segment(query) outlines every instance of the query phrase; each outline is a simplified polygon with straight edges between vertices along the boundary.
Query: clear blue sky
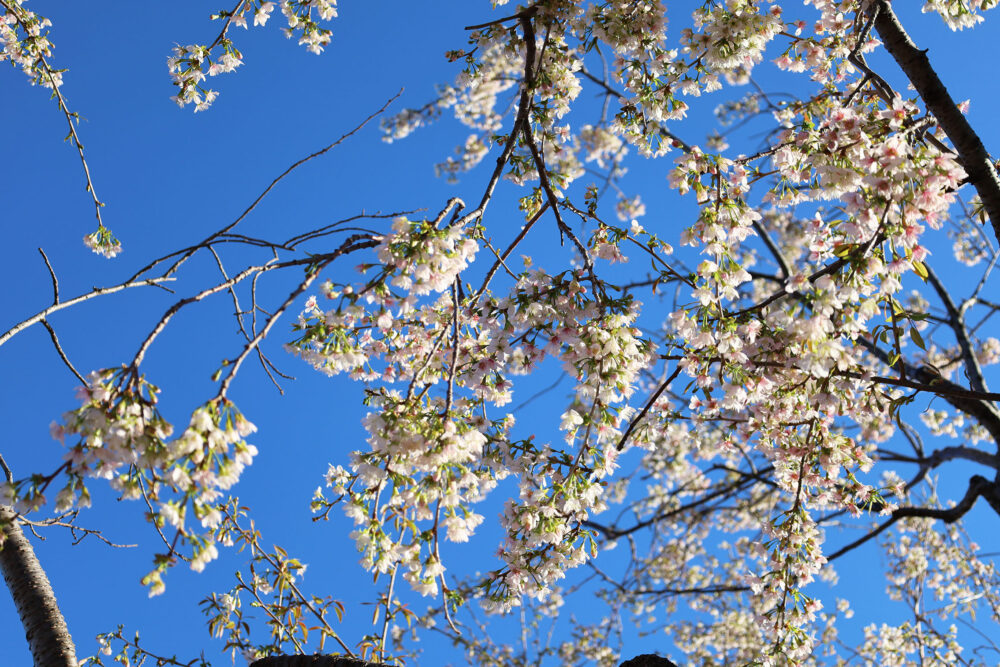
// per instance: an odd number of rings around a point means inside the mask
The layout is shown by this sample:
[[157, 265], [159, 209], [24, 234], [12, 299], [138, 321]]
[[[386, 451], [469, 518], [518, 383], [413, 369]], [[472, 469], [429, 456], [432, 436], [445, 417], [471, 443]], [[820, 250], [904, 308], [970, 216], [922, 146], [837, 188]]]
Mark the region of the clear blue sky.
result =
[[[173, 106], [165, 62], [173, 45], [210, 41], [219, 27], [207, 18], [218, 6], [202, 3], [49, 2], [33, 0], [31, 7], [54, 21], [55, 65], [66, 68], [64, 95], [83, 120], [79, 127], [98, 194], [107, 204], [103, 218], [125, 244], [125, 254], [109, 262], [86, 251], [80, 239], [96, 226], [75, 153], [63, 140], [66, 122], [44, 90], [29, 87], [24, 76], [9, 67], [0, 69], [0, 119], [6, 158], [0, 168], [0, 208], [5, 248], [0, 331], [46, 306], [52, 297], [48, 273], [36, 249], [43, 246], [59, 276], [63, 297], [121, 281], [151, 257], [198, 240], [234, 218], [286, 166], [345, 132], [405, 86], [400, 106], [421, 106], [433, 93], [433, 84], [450, 81], [459, 67], [444, 60], [444, 51], [465, 46], [463, 26], [490, 18], [489, 1], [342, 3], [331, 46], [318, 58], [281, 36], [278, 12], [267, 29], [233, 30], [246, 61], [239, 71], [210, 81], [222, 94], [210, 111], [197, 114]], [[260, 430], [252, 440], [262, 452], [236, 492], [253, 507], [266, 541], [275, 541], [310, 564], [307, 585], [352, 604], [341, 634], [350, 640], [365, 631], [371, 609], [356, 604], [372, 592], [338, 512], [329, 524], [312, 524], [307, 504], [329, 462], [345, 462], [347, 452], [362, 446], [360, 387], [344, 379], [322, 377], [278, 349], [289, 336], [286, 321], [269, 346], [280, 368], [298, 377], [280, 397], [257, 367], [246, 369], [232, 397]], [[148, 569], [156, 546], [139, 502], [119, 502], [95, 481], [95, 509], [82, 515], [80, 525], [101, 530], [115, 543], [140, 543], [135, 549], [111, 549], [91, 537], [75, 547], [66, 531], [48, 528], [34, 544], [51, 580], [82, 657], [94, 651], [93, 635], [124, 623], [127, 630], [141, 630], [148, 649], [189, 659], [202, 650], [219, 661], [220, 642], [209, 638], [196, 604], [207, 592], [228, 590], [242, 557], [226, 552], [200, 576], [180, 566], [167, 576], [167, 594], [150, 600], [138, 580]], [[477, 201], [492, 160], [454, 186], [436, 178], [433, 169], [466, 135], [453, 121], [445, 121], [392, 145], [383, 143], [374, 124], [329, 155], [297, 171], [247, 221], [243, 233], [284, 236], [360, 212], [437, 207], [453, 195]], [[72, 391], [77, 382], [56, 360], [45, 330], [37, 326], [0, 348], [0, 411], [9, 430], [0, 450], [18, 476], [55, 469], [63, 452], [48, 434], [48, 423], [76, 405]], [[164, 411], [176, 423], [185, 423], [192, 409], [215, 394], [209, 374], [239, 347], [228, 300], [219, 298], [188, 309], [154, 346], [144, 370], [163, 389]], [[70, 356], [83, 373], [127, 360], [172, 298], [149, 291], [100, 299], [50, 318]], [[997, 31], [988, 24], [972, 32], [951, 34], [936, 17], [900, 9], [917, 44], [926, 48], [956, 99], [973, 98], [970, 118], [990, 148], [1000, 151], [994, 111], [999, 96], [989, 66]], [[646, 225], [678, 204], [666, 192], [663, 164], [636, 165], [632, 191], [643, 193], [650, 207]], [[30, 659], [12, 603], [0, 595], [0, 662], [27, 665]], [[493, 568], [494, 533], [488, 531], [455, 553], [478, 569]], [[704, 140], [704, 118], [721, 96], [694, 105], [691, 121], [677, 131], [695, 143]], [[177, 286], [182, 295], [196, 288], [213, 268], [204, 262]], [[287, 293], [294, 275], [264, 287], [272, 296]], [[551, 433], [555, 425], [536, 405], [528, 415]], [[628, 656], [659, 648], [648, 639], [629, 648]], [[453, 654], [434, 652], [422, 664], [439, 664]], [[973, 519], [979, 525], [997, 521], [980, 510]], [[780, 91], [778, 80], [763, 78], [765, 88]], [[517, 211], [509, 211], [510, 229], [520, 225]], [[503, 225], [505, 215], [495, 211], [491, 224]], [[881, 592], [880, 577], [863, 582]], [[564, 409], [557, 397], [550, 411]], [[944, 244], [933, 252], [951, 255]], [[673, 27], [686, 22], [675, 13]]]

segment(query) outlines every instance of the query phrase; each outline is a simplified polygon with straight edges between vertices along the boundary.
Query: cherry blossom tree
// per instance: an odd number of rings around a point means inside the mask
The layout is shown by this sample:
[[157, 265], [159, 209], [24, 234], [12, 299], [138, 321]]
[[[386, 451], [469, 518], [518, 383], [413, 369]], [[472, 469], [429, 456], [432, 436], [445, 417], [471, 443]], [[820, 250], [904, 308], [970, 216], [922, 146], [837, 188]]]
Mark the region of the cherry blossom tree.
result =
[[[73, 525], [98, 483], [146, 506], [153, 565], [141, 583], [158, 596], [175, 565], [201, 572], [225, 549], [242, 549], [247, 561], [228, 590], [208, 594], [204, 606], [209, 632], [246, 657], [319, 651], [390, 661], [415, 662], [419, 637], [443, 636], [476, 665], [615, 664], [633, 654], [622, 624], [656, 634], [674, 661], [707, 665], [995, 665], [1000, 577], [966, 517], [981, 500], [1000, 515], [1000, 409], [988, 381], [1000, 349], [989, 323], [1000, 306], [991, 298], [1000, 237], [1000, 181], [994, 161], [924, 45], [914, 43], [891, 0], [717, 0], [682, 9], [662, 0], [545, 0], [518, 6], [494, 0], [495, 18], [466, 28], [447, 53], [457, 73], [419, 108], [398, 109], [394, 98], [343, 137], [282, 171], [238, 218], [192, 244], [152, 259], [121, 283], [64, 299], [52, 270], [53, 303], [0, 335], [0, 345], [35, 324], [47, 328], [60, 358], [80, 377], [79, 403], [52, 426], [66, 454], [58, 469], [9, 478], [3, 490], [4, 574], [15, 597], [27, 565], [5, 564], [28, 524]], [[368, 436], [328, 469], [310, 507], [319, 520], [346, 513], [362, 565], [384, 584], [369, 633], [357, 638], [337, 631], [344, 608], [329, 591], [307, 590], [301, 561], [262, 536], [236, 494], [241, 475], [256, 457], [255, 427], [229, 396], [242, 368], [254, 360], [277, 382], [274, 342], [327, 376], [346, 374], [365, 388], [358, 414]], [[379, 117], [386, 141], [395, 142], [452, 113], [468, 135], [436, 169], [468, 193], [415, 211], [351, 215], [324, 226], [264, 239], [243, 235], [237, 228], [285, 177]], [[216, 15], [212, 42], [177, 47], [166, 61], [179, 108], [207, 113], [243, 60], [238, 31], [280, 28], [310, 52], [321, 54], [336, 29], [334, 0], [240, 1]], [[48, 316], [115, 292], [167, 286], [203, 255], [217, 264], [220, 277], [171, 302], [120, 366], [81, 375], [63, 351]], [[216, 391], [177, 426], [164, 417], [155, 380], [144, 375], [145, 356], [180, 310], [228, 294], [243, 342], [215, 373]], [[2, 55], [53, 96], [66, 121], [98, 219], [83, 241], [109, 259], [123, 250], [103, 214], [49, 36], [59, 30], [22, 0], [0, 0]], [[853, 591], [837, 561], [858, 552], [883, 566], [892, 618], [852, 618]], [[626, 170], [652, 168], [696, 212], [689, 218], [651, 214]], [[491, 521], [485, 507], [499, 507], [497, 560], [470, 568], [448, 559], [448, 544], [477, 540]], [[153, 653], [122, 629], [101, 635], [93, 664], [146, 658], [160, 664], [195, 664]], [[922, 8], [943, 18], [943, 30], [975, 30], [996, 0], [928, 0]], [[727, 92], [704, 143], [689, 135], [689, 101], [720, 89]], [[605, 611], [553, 635], [543, 618], [567, 617], [583, 598]], [[519, 399], [548, 403], [551, 424], [521, 424]], [[257, 289], [274, 275], [292, 276], [290, 289], [272, 304]], [[573, 384], [569, 395], [536, 390], [554, 368]], [[494, 630], [501, 614], [523, 619], [519, 637]], [[35, 664], [76, 664], [71, 641], [53, 663], [42, 654]], [[232, 245], [253, 259], [234, 268], [222, 251]], [[765, 92], [761, 77], [781, 82], [781, 93]], [[41, 624], [69, 641], [57, 618]], [[425, 615], [410, 609], [421, 596], [431, 603]]]

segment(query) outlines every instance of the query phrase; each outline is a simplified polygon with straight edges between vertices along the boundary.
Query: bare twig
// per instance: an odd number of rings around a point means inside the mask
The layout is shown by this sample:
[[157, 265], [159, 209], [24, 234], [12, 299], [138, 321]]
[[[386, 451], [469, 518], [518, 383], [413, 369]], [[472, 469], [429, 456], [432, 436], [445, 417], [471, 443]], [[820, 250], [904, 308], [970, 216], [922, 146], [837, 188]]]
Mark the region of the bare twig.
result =
[[43, 319], [41, 322], [48, 332], [55, 348], [62, 361], [73, 374], [83, 385], [87, 384], [86, 379], [81, 375], [70, 361], [62, 348], [55, 331], [51, 325], [47, 320]]
[[40, 246], [38, 250], [42, 257], [49, 272], [52, 283], [53, 291], [53, 303], [58, 305], [60, 296], [59, 293], [59, 285], [57, 276], [46, 254]]
[[272, 181], [244, 211], [232, 222], [205, 238], [202, 242], [179, 253], [173, 253], [153, 261], [141, 269], [133, 276], [132, 280], [152, 269], [165, 260], [179, 254], [179, 258], [165, 271], [163, 275], [171, 275], [192, 255], [200, 248], [206, 247], [219, 238], [229, 232], [248, 216], [279, 182], [302, 165], [330, 151], [361, 130], [372, 120], [383, 113], [402, 93], [401, 90], [387, 100], [379, 109], [368, 116], [356, 126], [328, 145], [295, 162], [276, 177]]

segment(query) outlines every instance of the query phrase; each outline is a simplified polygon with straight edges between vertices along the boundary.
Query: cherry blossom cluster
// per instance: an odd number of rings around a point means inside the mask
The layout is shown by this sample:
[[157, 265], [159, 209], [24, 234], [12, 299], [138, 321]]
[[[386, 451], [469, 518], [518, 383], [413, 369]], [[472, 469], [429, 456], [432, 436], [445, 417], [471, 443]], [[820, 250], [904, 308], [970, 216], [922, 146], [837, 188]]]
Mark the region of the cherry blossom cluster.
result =
[[[379, 409], [365, 419], [371, 451], [353, 453], [351, 472], [338, 467], [328, 473], [328, 486], [344, 496], [345, 510], [360, 526], [354, 533], [366, 567], [385, 573], [404, 561], [409, 572], [403, 576], [421, 593], [437, 594], [444, 566], [422, 532], [404, 536], [399, 527], [422, 520], [443, 526], [452, 541], [465, 541], [482, 518], [468, 508], [510, 470], [519, 475], [522, 490], [520, 501], [508, 503], [503, 522], [509, 536], [500, 554], [508, 564], [489, 585], [484, 602], [490, 608], [507, 609], [525, 595], [544, 597], [566, 569], [585, 561], [590, 533], [581, 528], [582, 521], [604, 507], [602, 479], [614, 470], [620, 427], [629, 412], [613, 408], [632, 394], [640, 371], [649, 364], [650, 346], [632, 324], [638, 305], [625, 300], [603, 315], [576, 272], [553, 276], [537, 269], [523, 274], [507, 297], [487, 300], [479, 316], [466, 304], [458, 312], [448, 293], [422, 304], [416, 298], [447, 289], [477, 245], [455, 228], [439, 230], [428, 224], [397, 220], [376, 251], [380, 263], [361, 267], [376, 278], [364, 285], [327, 288], [327, 296], [340, 300], [341, 306], [324, 313], [312, 298], [298, 327], [307, 333], [289, 348], [327, 373], [348, 371], [367, 380], [411, 382], [408, 394], [372, 391], [368, 401]], [[556, 464], [566, 455], [528, 441], [517, 445], [506, 440], [513, 419], [491, 425], [471, 415], [486, 400], [500, 406], [509, 401], [511, 382], [505, 375], [530, 373], [547, 355], [556, 355], [577, 380], [577, 401], [562, 420], [568, 443], [578, 446], [574, 464]], [[472, 393], [470, 397], [424, 397], [412, 388], [447, 382]], [[333, 503], [318, 493], [313, 507], [319, 512]], [[380, 357], [389, 366], [377, 372], [372, 364]]]
[[[592, 535], [581, 527], [583, 520], [604, 508], [602, 479], [614, 470], [622, 424], [632, 414], [621, 405], [634, 391], [640, 371], [650, 363], [650, 346], [633, 324], [639, 308], [634, 301], [598, 299], [581, 281], [584, 273], [576, 271], [553, 276], [537, 269], [524, 272], [505, 298], [461, 303], [447, 291], [479, 246], [458, 227], [438, 229], [431, 223], [398, 219], [375, 251], [378, 263], [359, 267], [372, 278], [362, 285], [326, 285], [325, 293], [340, 304], [325, 313], [311, 297], [297, 327], [305, 333], [289, 349], [327, 373], [349, 372], [368, 381], [409, 382], [407, 394], [372, 389], [368, 401], [378, 409], [365, 419], [371, 451], [353, 453], [351, 471], [335, 466], [328, 475], [328, 485], [341, 497], [330, 502], [320, 490], [313, 502], [317, 512], [343, 500], [345, 510], [359, 526], [354, 534], [367, 568], [386, 573], [404, 563], [406, 579], [421, 593], [436, 594], [444, 587], [444, 566], [436, 552], [438, 525], [443, 527], [452, 541], [465, 541], [482, 518], [469, 508], [511, 470], [520, 477], [521, 499], [508, 503], [503, 524], [509, 537], [500, 553], [507, 564], [489, 583], [482, 602], [492, 609], [508, 609], [524, 596], [544, 597], [567, 569], [588, 559]], [[485, 400], [500, 406], [510, 401], [510, 375], [529, 373], [548, 355], [557, 356], [577, 381], [577, 398], [561, 424], [575, 455], [527, 442], [511, 443], [506, 434], [513, 419], [490, 424], [472, 414]], [[591, 242], [595, 249], [620, 243], [628, 232], [607, 228]], [[407, 531], [406, 525], [433, 520], [434, 531]], [[445, 396], [426, 397], [428, 387], [446, 383]], [[654, 240], [648, 246], [669, 254], [669, 247]], [[645, 234], [636, 224], [633, 234]]]
[[468, 237], [468, 232], [462, 227], [435, 228], [429, 221], [414, 222], [404, 218], [394, 220], [392, 233], [385, 236], [376, 252], [384, 271], [392, 273], [391, 285], [407, 291], [416, 297], [434, 292], [442, 292], [450, 286], [456, 277], [472, 260], [479, 248], [477, 241]]
[[[584, 313], [595, 305], [590, 301], [576, 301], [583, 293], [582, 286], [558, 281], [536, 270], [518, 283], [516, 300], [499, 300], [496, 306], [516, 331], [526, 328], [528, 332], [547, 332], [548, 343], [543, 347], [537, 341], [523, 352], [534, 367], [544, 352], [559, 354], [567, 371], [577, 378], [576, 401], [563, 415], [560, 427], [564, 432], [568, 448], [537, 447], [530, 439], [508, 454], [510, 467], [520, 475], [519, 500], [506, 503], [502, 521], [508, 536], [499, 553], [507, 565], [487, 586], [483, 602], [489, 610], [504, 611], [517, 604], [522, 596], [544, 599], [567, 570], [588, 560], [595, 551], [591, 533], [581, 528], [585, 519], [605, 509], [603, 480], [617, 468], [617, 443], [632, 411], [621, 404], [634, 392], [640, 370], [649, 364], [650, 345], [631, 324], [637, 311], [630, 307], [624, 312], [586, 320]], [[520, 301], [524, 309], [511, 317], [511, 308]], [[575, 299], [567, 299], [560, 288], [568, 288]], [[518, 362], [521, 355], [515, 355], [515, 367], [527, 365]]]
[[[490, 426], [470, 413], [476, 404], [463, 400], [454, 401], [454, 411], [444, 416], [444, 399], [408, 399], [390, 392], [371, 397], [370, 404], [378, 410], [364, 419], [370, 451], [352, 453], [352, 467], [363, 488], [351, 493], [343, 509], [356, 522], [354, 537], [366, 568], [386, 574], [399, 564], [405, 567], [404, 577], [416, 591], [426, 595], [437, 595], [445, 568], [441, 561], [438, 546], [438, 527], [442, 528], [447, 539], [454, 542], [466, 542], [484, 518], [471, 510], [471, 505], [483, 498], [504, 474], [495, 472], [484, 452], [487, 438], [482, 431]], [[434, 529], [430, 531], [415, 529], [421, 524]], [[344, 476], [343, 471], [336, 470], [333, 477]]]
[[[502, 612], [522, 603], [523, 598], [545, 599], [559, 580], [566, 576], [566, 571], [585, 562], [597, 552], [593, 536], [580, 525], [591, 515], [606, 508], [603, 498], [602, 473], [613, 469], [616, 450], [586, 447], [575, 462], [563, 453], [546, 448], [539, 450], [529, 446], [512, 462], [520, 477], [518, 501], [507, 500], [501, 520], [508, 537], [497, 553], [506, 565], [485, 585], [482, 602], [487, 611]], [[584, 421], [572, 410], [563, 419], [564, 428], [574, 430]], [[594, 465], [602, 467], [604, 471], [594, 471]]]
[[[881, 397], [889, 393], [849, 378], [870, 374], [854, 341], [881, 331], [897, 332], [906, 312], [896, 299], [904, 273], [927, 274], [922, 262], [929, 254], [920, 243], [921, 220], [938, 227], [964, 174], [953, 159], [930, 146], [909, 141], [907, 134], [915, 123], [915, 107], [897, 98], [885, 107], [870, 102], [850, 109], [831, 105], [817, 121], [787, 129], [772, 160], [781, 178], [768, 197], [780, 207], [808, 201], [839, 200], [847, 218], [831, 224], [820, 212], [800, 225], [795, 246], [783, 245], [784, 259], [791, 268], [782, 291], [771, 297], [749, 289], [751, 277], [741, 245], [763, 217], [743, 201], [748, 172], [744, 165], [693, 150], [679, 158], [669, 182], [681, 192], [693, 191], [703, 205], [697, 223], [682, 235], [682, 241], [702, 248], [707, 257], [698, 267], [694, 309], [677, 311], [670, 317], [678, 343], [690, 351], [681, 364], [705, 396], [691, 398], [689, 409], [707, 419], [747, 414], [746, 426], [733, 427], [739, 441], [752, 443], [773, 462], [776, 482], [795, 498], [795, 514], [782, 513], [765, 527], [776, 541], [768, 573], [756, 579], [755, 590], [774, 601], [767, 625], [786, 656], [802, 660], [813, 648], [802, 628], [816, 610], [799, 591], [821, 569], [824, 559], [807, 508], [845, 508], [855, 515], [869, 506], [888, 513], [893, 507], [878, 491], [855, 476], [871, 468], [870, 447], [841, 434], [836, 421], [846, 418], [863, 426], [865, 440], [883, 441], [893, 433], [886, 420], [893, 406]], [[762, 305], [742, 309], [737, 306], [750, 294]], [[791, 302], [788, 308], [771, 307], [782, 300]]]
[[605, 127], [586, 125], [578, 129], [578, 136], [581, 146], [585, 162], [595, 162], [599, 167], [606, 168], [625, 155], [627, 151], [621, 139]]
[[[199, 44], [174, 47], [173, 55], [167, 59], [167, 67], [178, 93], [171, 98], [181, 107], [192, 104], [196, 112], [208, 109], [218, 96], [218, 91], [206, 88], [203, 84], [206, 78], [233, 71], [243, 64], [243, 55], [228, 35], [232, 25], [247, 29], [251, 20], [254, 27], [266, 25], [278, 3], [264, 0], [246, 0], [232, 11], [224, 10], [210, 17], [223, 23], [223, 28], [216, 40], [209, 45]], [[319, 21], [328, 21], [337, 16], [336, 0], [282, 0], [280, 6], [288, 26], [283, 29], [288, 39], [298, 35], [298, 43], [314, 54], [320, 54], [331, 39], [332, 32], [320, 25]]]
[[120, 242], [109, 229], [101, 225], [97, 230], [85, 236], [83, 240], [86, 247], [94, 252], [107, 258], [113, 258], [122, 252], [122, 246]]
[[985, 19], [979, 12], [988, 10], [997, 6], [997, 0], [926, 0], [922, 12], [937, 12], [951, 30], [960, 30], [973, 27]]
[[20, 68], [29, 78], [32, 84], [48, 88], [60, 87], [62, 81], [62, 72], [51, 68], [43, 61], [52, 54], [52, 44], [48, 37], [48, 28], [52, 25], [50, 20], [31, 11], [24, 6], [24, 0], [7, 0], [0, 4], [0, 17], [0, 62], [8, 61], [13, 65]]
[[973, 267], [979, 264], [985, 259], [989, 257], [988, 246], [984, 243], [978, 231], [970, 225], [962, 225], [956, 230], [948, 230], [953, 239], [953, 253], [956, 259], [967, 266]]
[[663, 46], [667, 22], [666, 8], [662, 2], [652, 2], [634, 3], [620, 0], [592, 6], [589, 10], [586, 19], [594, 35], [622, 57], [636, 57], [641, 58], [651, 50]]
[[173, 48], [173, 55], [166, 62], [175, 86], [179, 89], [177, 94], [171, 98], [181, 107], [192, 103], [196, 112], [208, 109], [218, 96], [218, 91], [203, 88], [201, 84], [209, 73], [214, 74], [231, 71], [242, 63], [242, 56], [232, 47], [231, 42], [227, 42], [225, 53], [214, 64], [210, 59], [210, 50], [205, 46], [199, 45], [177, 46]]
[[764, 612], [757, 616], [766, 637], [773, 641], [780, 638], [782, 655], [793, 660], [806, 659], [813, 651], [812, 636], [804, 630], [823, 606], [820, 602], [801, 593], [802, 589], [816, 577], [825, 562], [820, 545], [822, 538], [811, 517], [801, 506], [789, 510], [765, 527], [765, 533], [769, 540], [762, 545], [769, 551], [770, 561], [768, 571], [760, 578], [749, 576], [751, 590], [761, 597]]
[[[156, 555], [156, 568], [143, 579], [152, 596], [164, 592], [163, 573], [181, 555], [197, 572], [218, 555], [214, 533], [223, 518], [218, 507], [226, 492], [237, 482], [258, 451], [243, 439], [257, 429], [225, 398], [214, 399], [193, 412], [189, 425], [179, 436], [171, 439], [174, 430], [157, 409], [159, 389], [125, 367], [93, 372], [77, 393], [82, 405], [52, 425], [52, 435], [67, 446], [63, 467], [49, 477], [34, 476], [4, 487], [7, 500], [22, 512], [35, 511], [45, 504], [45, 491], [62, 472], [65, 482], [55, 499], [55, 511], [62, 512], [91, 504], [86, 482], [87, 478], [107, 479], [110, 486], [127, 499], [142, 498], [154, 509], [148, 517], [158, 531], [173, 529], [177, 537], [169, 553]], [[180, 545], [190, 545], [190, 557], [179, 553]]]
[[729, 83], [734, 84], [746, 82], [753, 67], [762, 60], [765, 47], [784, 26], [780, 6], [773, 4], [763, 14], [758, 4], [747, 0], [729, 0], [725, 3], [698, 9], [693, 14], [694, 30], [686, 29], [682, 32], [682, 40], [688, 53], [703, 61], [708, 69], [724, 76]]
[[[454, 309], [448, 295], [443, 295], [434, 305], [418, 307], [418, 297], [447, 290], [475, 255], [479, 247], [464, 228], [454, 226], [439, 230], [431, 221], [412, 221], [400, 217], [393, 222], [393, 231], [384, 235], [376, 252], [379, 263], [359, 266], [361, 271], [373, 273], [370, 280], [359, 286], [326, 284], [326, 297], [338, 301], [338, 307], [325, 312], [320, 309], [315, 298], [310, 299], [297, 327], [305, 333], [287, 349], [330, 375], [346, 371], [370, 379], [364, 368], [370, 357], [386, 355], [391, 367], [385, 371], [387, 379], [412, 375], [408, 362], [436, 347], [432, 341], [437, 333], [426, 330], [431, 324], [446, 330], [450, 318], [443, 310]], [[413, 332], [404, 339], [400, 337], [399, 329]]]

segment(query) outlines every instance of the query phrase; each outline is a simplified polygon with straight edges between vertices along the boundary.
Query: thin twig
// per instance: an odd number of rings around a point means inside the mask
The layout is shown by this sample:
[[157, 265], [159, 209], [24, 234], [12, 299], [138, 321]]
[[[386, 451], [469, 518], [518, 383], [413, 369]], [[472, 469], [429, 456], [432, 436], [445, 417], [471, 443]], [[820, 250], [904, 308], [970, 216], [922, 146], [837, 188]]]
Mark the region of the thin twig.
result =
[[629, 424], [626, 430], [621, 437], [616, 447], [619, 452], [623, 449], [629, 437], [632, 432], [653, 406], [660, 396], [679, 375], [682, 369], [681, 365], [677, 364], [676, 368], [666, 380], [662, 382], [655, 392], [649, 398], [640, 412]]
[[41, 322], [48, 332], [58, 354], [63, 362], [78, 380], [86, 387], [88, 381], [81, 375], [70, 361], [62, 348], [55, 331], [49, 322], [44, 318]]
[[155, 260], [138, 271], [132, 279], [136, 278], [146, 272], [151, 270], [170, 257], [180, 254], [182, 255], [165, 271], [163, 275], [171, 275], [192, 255], [198, 250], [209, 245], [220, 237], [229, 232], [251, 213], [279, 182], [299, 167], [336, 147], [365, 127], [369, 122], [381, 114], [402, 94], [401, 90], [387, 100], [381, 108], [371, 114], [355, 127], [328, 145], [295, 162], [275, 178], [271, 182], [258, 196], [235, 220], [206, 238], [200, 243], [187, 249], [182, 253], [175, 253]]
[[38, 250], [42, 257], [49, 272], [52, 283], [53, 291], [53, 303], [58, 304], [60, 299], [58, 278], [46, 254], [40, 246]]

